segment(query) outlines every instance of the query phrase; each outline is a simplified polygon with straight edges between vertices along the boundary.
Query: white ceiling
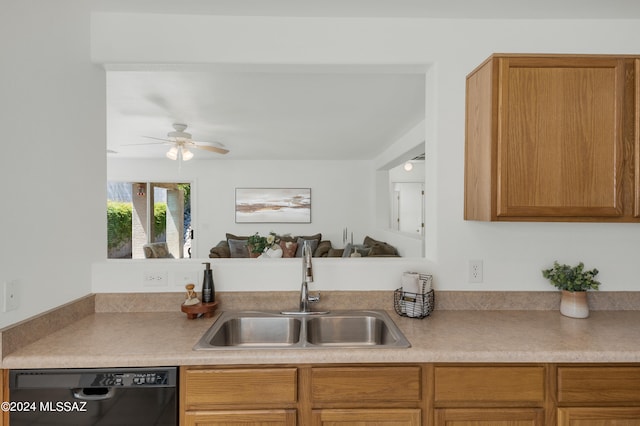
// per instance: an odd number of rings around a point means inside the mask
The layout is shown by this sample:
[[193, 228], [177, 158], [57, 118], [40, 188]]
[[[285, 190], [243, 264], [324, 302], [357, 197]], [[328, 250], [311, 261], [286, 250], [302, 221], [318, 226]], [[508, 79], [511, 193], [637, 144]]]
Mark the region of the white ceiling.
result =
[[[165, 137], [173, 122], [184, 122], [196, 141], [219, 141], [231, 152], [223, 158], [250, 159], [371, 158], [380, 153], [386, 144], [408, 130], [424, 118], [424, 75], [415, 70], [326, 70], [210, 70], [188, 71], [176, 69], [160, 71], [109, 70], [107, 83], [108, 149], [118, 152], [113, 157], [162, 157], [168, 147], [154, 145], [122, 146], [150, 142], [142, 136]], [[640, 18], [640, 1], [636, 0], [296, 0], [92, 0], [92, 10], [110, 12], [231, 15], [236, 16], [379, 17], [501, 19], [621, 19]], [[216, 154], [197, 150], [198, 158], [221, 158]]]
[[166, 13], [185, 14], [210, 14], [240, 16], [306, 16], [329, 17], [405, 17], [428, 18], [483, 18], [512, 19], [524, 18], [531, 19], [627, 19], [640, 18], [640, 2], [636, 0], [394, 0], [93, 0], [92, 9], [97, 11]]
[[258, 69], [228, 70], [167, 70], [155, 71], [107, 70], [107, 144], [113, 158], [163, 158], [169, 147], [143, 137], [165, 138], [173, 123], [186, 123], [195, 141], [220, 143], [231, 152], [225, 156], [200, 150], [194, 151], [198, 159], [371, 159], [425, 118], [425, 75], [415, 70], [366, 67], [352, 69], [298, 68], [290, 71], [262, 68]]

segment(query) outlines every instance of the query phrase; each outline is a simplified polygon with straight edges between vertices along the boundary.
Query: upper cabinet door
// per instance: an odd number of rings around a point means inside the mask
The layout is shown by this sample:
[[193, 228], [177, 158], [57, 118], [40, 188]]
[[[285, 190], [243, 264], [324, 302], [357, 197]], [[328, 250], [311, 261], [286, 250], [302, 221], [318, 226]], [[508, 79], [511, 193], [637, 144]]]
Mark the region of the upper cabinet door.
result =
[[506, 56], [492, 57], [467, 78], [467, 118], [465, 184], [465, 220], [595, 220], [630, 220], [640, 212], [633, 180], [635, 160], [633, 86], [634, 66], [628, 59], [598, 56]]
[[624, 93], [624, 69], [622, 60], [610, 59], [521, 59], [501, 59], [499, 104], [501, 112], [498, 139], [499, 166], [498, 171], [499, 191], [498, 216], [622, 216], [621, 186], [622, 162], [622, 117]]

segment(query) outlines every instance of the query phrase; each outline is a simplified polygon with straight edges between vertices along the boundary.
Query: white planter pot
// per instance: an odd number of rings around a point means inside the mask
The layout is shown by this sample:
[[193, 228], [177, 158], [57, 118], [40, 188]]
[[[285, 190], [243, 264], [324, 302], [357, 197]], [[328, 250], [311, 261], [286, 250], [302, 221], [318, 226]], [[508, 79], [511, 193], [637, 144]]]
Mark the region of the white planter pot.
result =
[[265, 250], [263, 254], [258, 257], [262, 258], [280, 258], [283, 256], [283, 252], [281, 248], [278, 246], [276, 246], [275, 245], [271, 248], [269, 248]]
[[573, 318], [587, 318], [589, 315], [589, 309], [587, 301], [587, 291], [576, 292], [564, 291], [563, 289], [561, 298], [560, 311], [562, 315]]

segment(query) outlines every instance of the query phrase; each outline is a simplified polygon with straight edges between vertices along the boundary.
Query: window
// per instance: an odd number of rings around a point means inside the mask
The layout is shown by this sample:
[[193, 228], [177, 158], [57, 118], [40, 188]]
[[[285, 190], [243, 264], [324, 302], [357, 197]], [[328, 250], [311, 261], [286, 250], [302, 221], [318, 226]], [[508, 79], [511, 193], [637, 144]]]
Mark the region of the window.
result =
[[109, 181], [107, 185], [107, 193], [108, 259], [177, 258], [191, 258], [191, 242], [193, 235], [191, 224], [191, 183], [127, 182], [117, 182]]

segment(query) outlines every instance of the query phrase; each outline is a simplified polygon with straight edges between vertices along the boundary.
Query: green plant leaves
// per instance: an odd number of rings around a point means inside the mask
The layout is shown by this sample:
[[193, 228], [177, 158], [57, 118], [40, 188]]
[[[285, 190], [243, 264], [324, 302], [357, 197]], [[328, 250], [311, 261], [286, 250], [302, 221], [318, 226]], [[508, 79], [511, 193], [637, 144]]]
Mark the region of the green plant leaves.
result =
[[601, 283], [594, 278], [599, 272], [597, 269], [585, 270], [583, 262], [581, 262], [576, 266], [572, 267], [565, 264], [560, 264], [554, 260], [553, 268], [542, 270], [543, 277], [549, 280], [553, 285], [559, 289], [574, 292], [579, 291], [598, 290]]

